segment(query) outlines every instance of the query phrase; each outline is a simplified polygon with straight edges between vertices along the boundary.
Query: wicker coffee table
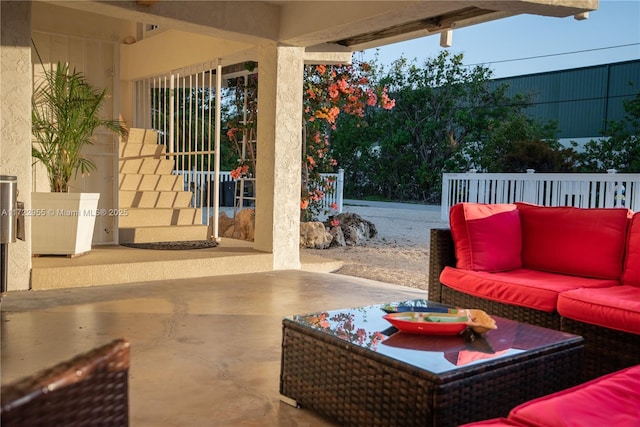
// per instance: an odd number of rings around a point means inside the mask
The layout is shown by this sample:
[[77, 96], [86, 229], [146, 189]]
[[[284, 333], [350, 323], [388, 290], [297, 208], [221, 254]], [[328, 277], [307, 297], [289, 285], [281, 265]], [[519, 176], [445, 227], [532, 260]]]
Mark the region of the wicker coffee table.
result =
[[[280, 392], [286, 402], [311, 410], [341, 425], [368, 426], [455, 426], [462, 423], [507, 415], [510, 409], [521, 402], [575, 385], [580, 381], [583, 340], [578, 336], [495, 317], [498, 328], [489, 332], [483, 337], [474, 337], [469, 333], [453, 336], [416, 335], [399, 332], [383, 318], [382, 305], [369, 306], [293, 316], [283, 319], [283, 335]], [[412, 300], [403, 303], [418, 306], [441, 306], [425, 300]]]

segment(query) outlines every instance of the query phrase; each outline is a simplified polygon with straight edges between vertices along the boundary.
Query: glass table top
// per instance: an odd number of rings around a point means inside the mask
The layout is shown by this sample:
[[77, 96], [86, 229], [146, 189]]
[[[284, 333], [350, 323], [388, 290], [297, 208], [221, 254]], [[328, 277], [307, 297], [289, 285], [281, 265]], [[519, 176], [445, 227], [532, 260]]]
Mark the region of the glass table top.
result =
[[443, 305], [425, 300], [410, 300], [377, 305], [290, 316], [286, 318], [302, 326], [316, 330], [352, 344], [431, 372], [438, 374], [484, 363], [488, 361], [506, 358], [530, 350], [539, 349], [578, 337], [565, 333], [492, 316], [496, 322], [498, 328], [479, 336], [466, 331], [459, 335], [432, 335], [401, 332], [383, 318], [389, 306], [415, 307], [419, 310], [443, 308]]

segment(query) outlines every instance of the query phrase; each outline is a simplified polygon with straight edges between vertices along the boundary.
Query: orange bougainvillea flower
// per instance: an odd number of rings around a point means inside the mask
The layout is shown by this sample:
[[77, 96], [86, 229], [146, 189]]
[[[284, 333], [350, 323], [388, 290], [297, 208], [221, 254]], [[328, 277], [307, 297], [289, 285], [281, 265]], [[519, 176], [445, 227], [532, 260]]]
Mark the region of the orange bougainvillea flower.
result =
[[339, 94], [338, 85], [334, 83], [334, 84], [331, 85], [328, 90], [330, 98], [334, 99], [338, 98]]
[[368, 97], [366, 103], [370, 106], [374, 106], [376, 105], [378, 100], [377, 96], [373, 90], [369, 90], [367, 93]]
[[240, 167], [238, 167], [230, 172], [230, 176], [235, 180], [239, 179], [241, 175]]
[[[331, 129], [336, 129], [339, 115], [343, 113], [353, 116], [363, 117], [368, 107], [391, 109], [396, 103], [389, 96], [386, 88], [377, 86], [375, 81], [369, 77], [375, 77], [374, 68], [365, 62], [352, 65], [305, 66], [304, 115], [305, 137], [303, 158], [303, 188], [301, 194], [301, 207], [305, 210], [301, 216], [308, 221], [324, 211], [337, 210], [337, 204], [323, 204], [325, 195], [335, 191], [335, 179], [329, 180], [319, 174], [337, 166], [338, 162], [331, 157], [329, 135]], [[321, 189], [320, 192], [306, 191], [314, 188]]]
[[384, 100], [383, 98], [383, 108], [387, 110], [389, 110], [395, 107], [395, 99], [390, 99]]
[[331, 122], [333, 123], [339, 114], [340, 113], [340, 109], [338, 107], [334, 106], [329, 111], [329, 113], [332, 118]]
[[390, 99], [387, 93], [387, 88], [385, 87], [381, 96], [381, 100], [382, 106], [385, 109], [389, 110], [395, 107], [395, 101], [394, 99]]
[[230, 128], [227, 132], [227, 136], [231, 139], [235, 139], [235, 133], [240, 129], [236, 128]]
[[249, 172], [249, 165], [241, 165], [234, 169], [230, 172], [230, 177], [231, 175], [232, 179], [236, 180], [245, 175]]

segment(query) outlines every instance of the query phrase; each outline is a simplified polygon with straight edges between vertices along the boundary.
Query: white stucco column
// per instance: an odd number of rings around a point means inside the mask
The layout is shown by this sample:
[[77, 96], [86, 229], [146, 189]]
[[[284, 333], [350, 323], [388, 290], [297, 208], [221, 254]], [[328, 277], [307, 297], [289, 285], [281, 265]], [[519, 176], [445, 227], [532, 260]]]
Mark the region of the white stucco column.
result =
[[[32, 82], [31, 55], [31, 1], [0, 1], [0, 160], [0, 175], [17, 176], [18, 200], [25, 203], [25, 209], [29, 209], [31, 205], [32, 170], [31, 143], [31, 104]], [[29, 289], [31, 264], [30, 221], [26, 217], [26, 240], [8, 244], [8, 273], [7, 290], [12, 291]]]
[[300, 269], [299, 229], [300, 225], [300, 199], [302, 136], [301, 132], [304, 48], [278, 46], [274, 45], [260, 45], [258, 65], [259, 86], [258, 91], [257, 164], [256, 185], [257, 191], [256, 210], [255, 249], [273, 253], [273, 269]]

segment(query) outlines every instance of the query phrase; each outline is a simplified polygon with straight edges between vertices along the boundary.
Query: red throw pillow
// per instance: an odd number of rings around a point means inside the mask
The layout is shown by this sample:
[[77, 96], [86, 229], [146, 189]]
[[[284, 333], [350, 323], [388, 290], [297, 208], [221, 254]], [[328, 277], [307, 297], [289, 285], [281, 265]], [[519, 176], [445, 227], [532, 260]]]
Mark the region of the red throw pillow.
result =
[[522, 228], [522, 263], [525, 268], [579, 276], [619, 280], [621, 276], [628, 222], [628, 218], [631, 212], [627, 209], [613, 208], [546, 207], [517, 202]]
[[503, 271], [516, 269], [522, 267], [521, 256], [522, 241], [519, 214], [515, 204], [494, 204], [460, 203], [452, 207], [450, 211], [450, 225], [454, 242], [457, 262], [456, 268], [479, 271]]
[[640, 212], [636, 212], [632, 217], [627, 236], [627, 240], [624, 265], [622, 276], [622, 284], [627, 285], [640, 287]]

